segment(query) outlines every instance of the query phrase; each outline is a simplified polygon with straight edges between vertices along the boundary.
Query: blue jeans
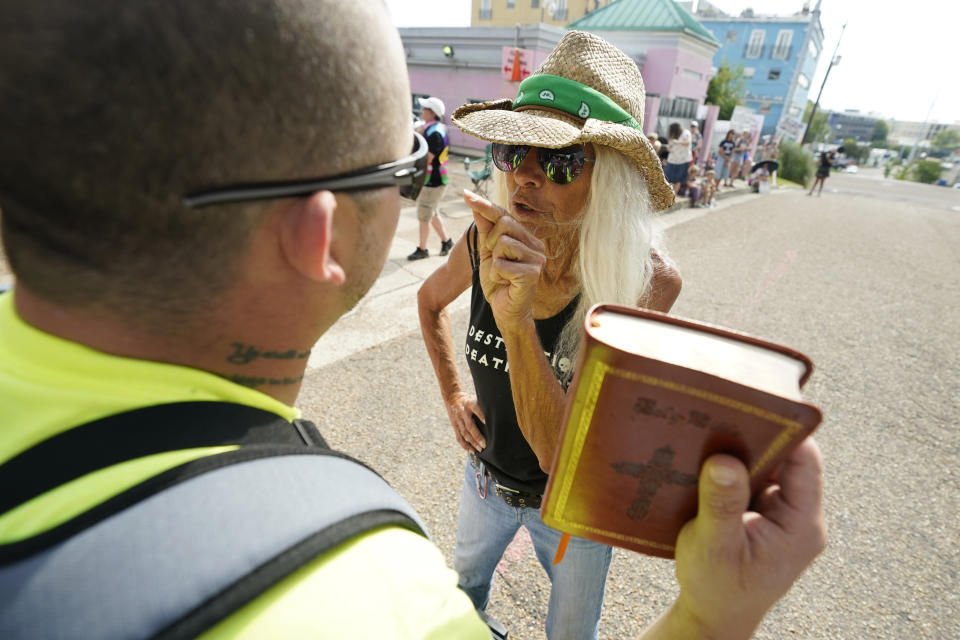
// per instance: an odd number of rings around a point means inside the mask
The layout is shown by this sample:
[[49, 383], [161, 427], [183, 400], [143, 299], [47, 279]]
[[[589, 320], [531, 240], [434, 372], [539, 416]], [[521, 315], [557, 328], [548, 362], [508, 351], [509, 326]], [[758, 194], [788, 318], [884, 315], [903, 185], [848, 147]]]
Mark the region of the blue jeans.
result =
[[506, 549], [521, 525], [528, 530], [538, 560], [552, 582], [546, 624], [546, 633], [549, 640], [596, 640], [607, 574], [612, 555], [612, 547], [572, 536], [563, 559], [557, 566], [552, 564], [562, 532], [546, 526], [540, 518], [539, 509], [510, 507], [495, 493], [494, 482], [490, 479], [486, 499], [481, 498], [476, 487], [476, 470], [468, 458], [466, 462], [453, 566], [459, 575], [458, 585], [470, 598], [477, 609], [483, 610], [488, 603], [494, 572]]
[[723, 156], [719, 156], [716, 164], [715, 171], [715, 175], [718, 179], [722, 180], [726, 180], [730, 178], [729, 173], [729, 163]]

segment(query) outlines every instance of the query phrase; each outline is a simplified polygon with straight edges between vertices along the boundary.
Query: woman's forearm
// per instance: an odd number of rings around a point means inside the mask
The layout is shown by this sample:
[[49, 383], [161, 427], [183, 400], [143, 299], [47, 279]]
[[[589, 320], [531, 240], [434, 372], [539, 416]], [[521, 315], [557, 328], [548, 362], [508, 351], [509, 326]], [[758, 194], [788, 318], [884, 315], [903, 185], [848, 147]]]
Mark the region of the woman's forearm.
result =
[[449, 316], [445, 308], [437, 310], [428, 307], [421, 302], [418, 309], [422, 335], [438, 381], [443, 399], [448, 401], [463, 391], [456, 362], [452, 334], [452, 327]]

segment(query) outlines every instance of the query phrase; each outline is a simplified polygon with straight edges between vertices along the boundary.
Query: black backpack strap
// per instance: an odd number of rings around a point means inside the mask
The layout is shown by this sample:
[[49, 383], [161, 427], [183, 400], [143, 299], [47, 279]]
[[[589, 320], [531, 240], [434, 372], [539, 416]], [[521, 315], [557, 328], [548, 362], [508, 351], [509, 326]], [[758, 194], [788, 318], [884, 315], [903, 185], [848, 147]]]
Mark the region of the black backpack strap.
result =
[[305, 448], [303, 454], [253, 459], [198, 475], [141, 501], [43, 551], [0, 568], [0, 637], [63, 638], [81, 636], [107, 639], [136, 637], [191, 638], [217, 623], [317, 555], [372, 527], [398, 524], [422, 533], [423, 528], [413, 509], [374, 472], [349, 460]]
[[0, 465], [0, 513], [6, 512], [44, 493], [94, 471], [127, 461], [153, 454], [184, 449], [228, 445], [270, 444], [327, 447], [325, 442], [312, 423], [297, 420], [292, 423], [271, 412], [233, 403], [212, 402], [182, 402], [146, 407], [110, 416], [75, 427], [38, 444]]
[[324, 448], [283, 445], [250, 445], [236, 450], [200, 458], [167, 470], [124, 491], [56, 526], [26, 539], [0, 545], [0, 566], [15, 563], [64, 541], [78, 533], [154, 495], [200, 475], [232, 465], [262, 458], [309, 454], [337, 457], [363, 467], [372, 473], [377, 474], [360, 462], [343, 453]]

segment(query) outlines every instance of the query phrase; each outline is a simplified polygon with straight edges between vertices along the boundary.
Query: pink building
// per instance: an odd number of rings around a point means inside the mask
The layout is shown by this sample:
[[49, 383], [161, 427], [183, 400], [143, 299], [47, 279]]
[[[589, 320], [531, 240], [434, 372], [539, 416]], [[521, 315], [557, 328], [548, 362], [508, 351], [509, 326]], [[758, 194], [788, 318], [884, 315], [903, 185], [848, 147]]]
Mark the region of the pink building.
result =
[[703, 105], [709, 81], [713, 73], [712, 60], [721, 43], [688, 12], [673, 0], [618, 0], [599, 9], [570, 24], [568, 28], [593, 32], [609, 41], [633, 58], [640, 68], [647, 94], [646, 110], [644, 125], [646, 131], [665, 135], [670, 123], [679, 120], [686, 129], [692, 120], [697, 118], [699, 108]]
[[[563, 29], [544, 24], [512, 27], [410, 28], [399, 29], [405, 50], [412, 93], [412, 111], [419, 112], [417, 98], [429, 95], [439, 97], [448, 108], [443, 121], [449, 125], [452, 112], [461, 104], [516, 97], [518, 82], [513, 80], [513, 54], [518, 48], [521, 53], [521, 69], [528, 73], [534, 70], [557, 44], [564, 33]], [[456, 127], [449, 127], [450, 144], [454, 147], [482, 150], [486, 143], [461, 133]]]

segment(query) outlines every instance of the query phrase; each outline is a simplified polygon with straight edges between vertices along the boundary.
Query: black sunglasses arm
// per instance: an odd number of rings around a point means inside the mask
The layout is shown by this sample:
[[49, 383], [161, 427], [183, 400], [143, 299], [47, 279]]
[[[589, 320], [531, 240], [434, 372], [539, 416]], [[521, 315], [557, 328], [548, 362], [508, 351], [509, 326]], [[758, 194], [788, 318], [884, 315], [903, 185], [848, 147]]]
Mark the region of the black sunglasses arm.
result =
[[425, 162], [420, 162], [427, 155], [427, 145], [425, 140], [420, 134], [415, 132], [416, 149], [410, 156], [391, 162], [327, 178], [290, 181], [237, 184], [194, 192], [183, 197], [183, 203], [186, 207], [195, 208], [224, 203], [253, 201], [309, 195], [321, 190], [344, 191], [385, 186], [414, 184], [417, 178], [425, 173]]

